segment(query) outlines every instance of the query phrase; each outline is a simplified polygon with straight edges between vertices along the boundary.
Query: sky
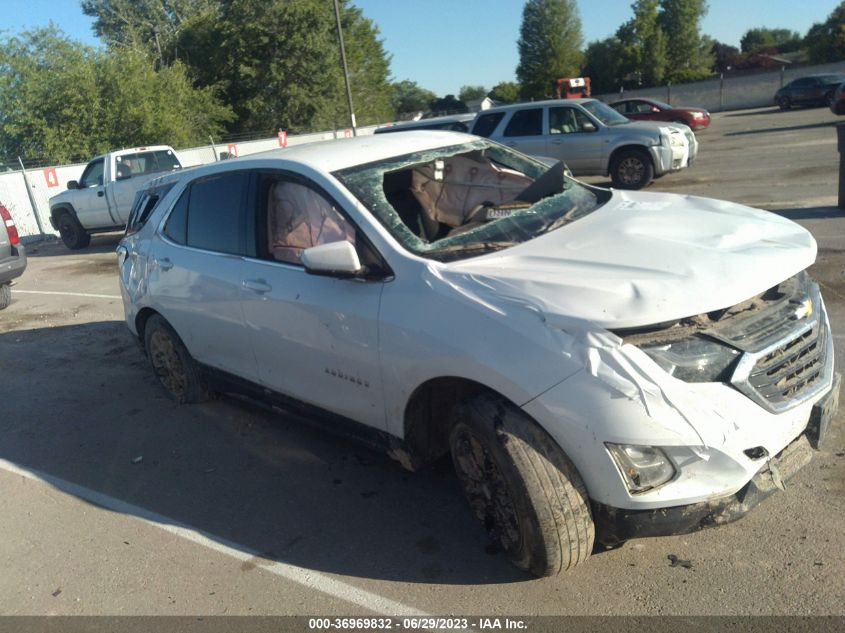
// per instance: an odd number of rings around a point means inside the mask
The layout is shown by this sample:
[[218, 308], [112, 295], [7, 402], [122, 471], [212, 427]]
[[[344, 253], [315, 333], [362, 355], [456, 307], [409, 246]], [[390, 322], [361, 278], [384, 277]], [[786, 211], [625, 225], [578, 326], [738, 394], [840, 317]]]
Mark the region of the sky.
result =
[[[352, 0], [379, 28], [387, 52], [392, 56], [391, 69], [394, 81], [409, 79], [439, 95], [457, 94], [463, 85], [483, 85], [488, 90], [501, 81], [514, 81], [518, 61], [517, 42], [524, 0]], [[709, 11], [701, 25], [701, 32], [738, 48], [741, 35], [753, 27], [786, 28], [804, 34], [813, 23], [824, 21], [838, 4], [838, 0], [709, 0]], [[81, 12], [79, 0], [0, 0], [0, 30], [17, 32], [53, 22], [72, 38], [91, 44], [99, 43], [91, 29], [93, 21]], [[585, 43], [606, 38], [631, 17], [631, 0], [577, 0]]]

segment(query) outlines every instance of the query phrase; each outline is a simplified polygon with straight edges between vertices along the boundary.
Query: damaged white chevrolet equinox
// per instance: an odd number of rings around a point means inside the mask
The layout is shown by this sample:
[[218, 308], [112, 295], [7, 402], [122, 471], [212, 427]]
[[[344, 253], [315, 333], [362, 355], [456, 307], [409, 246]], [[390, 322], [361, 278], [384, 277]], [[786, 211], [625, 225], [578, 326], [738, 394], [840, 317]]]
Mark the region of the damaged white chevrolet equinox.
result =
[[140, 341], [162, 386], [179, 402], [199, 402], [213, 390], [247, 395], [379, 442], [406, 468], [415, 469], [450, 453], [462, 490], [490, 538], [522, 569], [548, 576], [585, 561], [597, 541], [609, 546], [634, 537], [687, 532], [739, 518], [809, 461], [838, 405], [839, 376], [834, 374], [832, 337], [819, 288], [804, 271], [815, 261], [816, 245], [808, 231], [779, 216], [722, 201], [666, 194], [629, 193], [586, 186], [566, 176], [561, 163], [551, 167], [486, 139], [448, 132], [410, 132], [294, 147], [190, 170], [159, 179], [138, 197], [118, 254], [127, 325]]

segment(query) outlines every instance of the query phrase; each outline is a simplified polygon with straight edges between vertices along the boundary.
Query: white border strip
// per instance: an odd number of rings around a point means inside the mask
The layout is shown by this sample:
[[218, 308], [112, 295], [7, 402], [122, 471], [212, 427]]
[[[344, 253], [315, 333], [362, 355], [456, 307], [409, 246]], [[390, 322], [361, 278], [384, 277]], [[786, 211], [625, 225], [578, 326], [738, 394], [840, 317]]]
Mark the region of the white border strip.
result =
[[79, 293], [56, 291], [18, 290], [20, 289], [15, 288], [15, 294], [55, 295], [92, 298], [115, 299], [121, 299], [121, 296], [117, 295], [96, 294], [84, 293]]
[[[24, 468], [4, 459], [0, 459], [0, 470], [50, 485], [64, 492], [111, 511], [134, 516], [146, 523], [181, 538], [241, 561], [252, 561], [261, 553], [253, 549], [193, 528], [176, 520], [85, 487], [35, 470]], [[384, 616], [432, 617], [430, 615], [366, 590], [360, 589], [319, 572], [276, 561], [271, 563], [259, 564], [260, 568], [281, 578]]]

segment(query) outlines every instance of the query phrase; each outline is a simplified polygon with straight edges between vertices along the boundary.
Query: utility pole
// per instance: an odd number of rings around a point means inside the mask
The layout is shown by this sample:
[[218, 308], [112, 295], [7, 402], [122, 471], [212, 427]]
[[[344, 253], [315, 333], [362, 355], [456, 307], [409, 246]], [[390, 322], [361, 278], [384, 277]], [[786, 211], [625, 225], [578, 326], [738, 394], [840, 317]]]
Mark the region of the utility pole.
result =
[[353, 136], [357, 136], [357, 126], [353, 106], [345, 51], [342, 30], [339, 4], [338, 0], [334, 0], [334, 4], [337, 27], [340, 50], [343, 71], [345, 83], [347, 100]]

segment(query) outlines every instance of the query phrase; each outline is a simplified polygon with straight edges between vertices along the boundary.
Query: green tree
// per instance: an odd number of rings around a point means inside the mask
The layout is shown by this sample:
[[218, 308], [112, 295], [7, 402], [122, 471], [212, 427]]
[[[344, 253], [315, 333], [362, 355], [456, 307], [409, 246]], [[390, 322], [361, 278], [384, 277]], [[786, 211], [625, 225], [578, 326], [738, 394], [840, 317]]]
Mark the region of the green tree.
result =
[[623, 61], [624, 47], [618, 38], [611, 37], [600, 41], [591, 42], [587, 47], [585, 54], [585, 64], [582, 73], [591, 78], [591, 89], [594, 94], [616, 92], [624, 82], [623, 71]]
[[706, 0], [660, 0], [660, 10], [657, 22], [665, 34], [666, 40], [667, 65], [666, 78], [675, 83], [698, 80], [710, 75], [714, 60], [710, 50], [711, 46], [703, 44], [700, 32], [700, 23], [707, 11]]
[[802, 41], [801, 35], [797, 32], [786, 29], [771, 29], [763, 27], [748, 29], [743, 35], [740, 41], [741, 51], [744, 53], [752, 53], [767, 49], [776, 49], [780, 52], [791, 52], [800, 48]]
[[39, 158], [53, 163], [81, 159], [122, 146], [165, 143], [179, 147], [203, 143], [209, 134], [218, 134], [232, 113], [216, 99], [211, 89], [194, 89], [181, 63], [158, 71], [143, 52], [130, 49], [115, 51], [96, 50], [71, 40], [52, 25], [10, 38], [0, 50], [0, 155]]
[[505, 104], [514, 103], [518, 101], [520, 92], [520, 85], [514, 82], [504, 81], [493, 87], [489, 94], [490, 98], [497, 102]]
[[430, 105], [430, 110], [437, 115], [442, 115], [458, 113], [466, 113], [468, 110], [464, 103], [453, 95], [449, 94], [444, 97], [435, 99]]
[[392, 84], [393, 92], [391, 102], [392, 108], [397, 115], [428, 110], [430, 103], [436, 99], [435, 93], [429, 90], [420, 87], [417, 83], [410, 80], [404, 80]]
[[81, 7], [84, 14], [96, 18], [93, 27], [95, 33], [109, 45], [118, 45], [144, 49], [157, 58], [163, 64], [172, 63], [177, 57], [177, 43], [183, 28], [187, 24], [199, 14], [213, 14], [217, 11], [218, 0], [81, 0]]
[[616, 37], [622, 46], [619, 70], [629, 85], [649, 87], [659, 85], [664, 81], [667, 64], [667, 48], [666, 37], [659, 23], [659, 0], [636, 0], [631, 6], [634, 16], [617, 30]]
[[479, 85], [474, 86], [470, 85], [465, 85], [460, 89], [458, 97], [462, 102], [466, 103], [470, 101], [482, 99], [487, 96], [487, 91], [483, 86]]
[[583, 61], [581, 23], [575, 0], [527, 0], [524, 7], [518, 43], [519, 61], [516, 73], [521, 85], [521, 97], [525, 99], [541, 98], [551, 93], [552, 82], [557, 78], [578, 76]]
[[826, 63], [845, 59], [845, 0], [834, 9], [825, 22], [813, 24], [804, 39], [804, 45], [807, 50], [811, 63]]

